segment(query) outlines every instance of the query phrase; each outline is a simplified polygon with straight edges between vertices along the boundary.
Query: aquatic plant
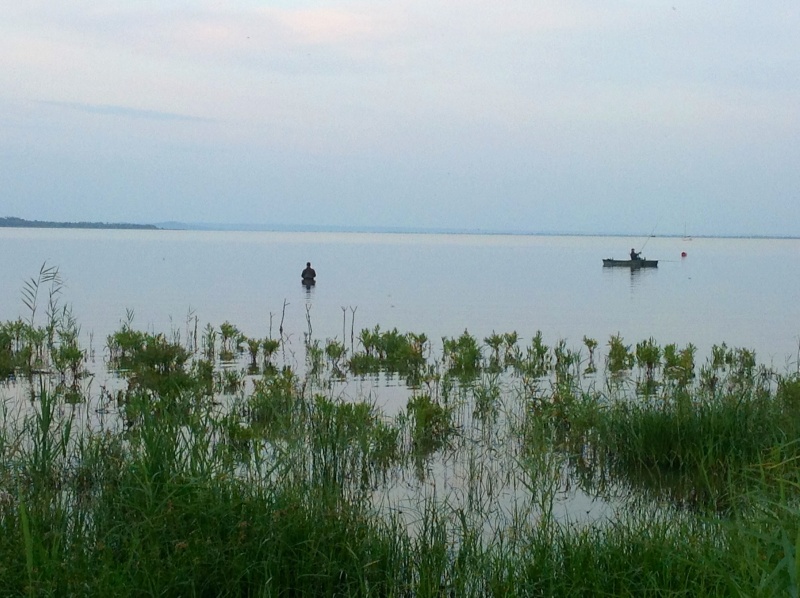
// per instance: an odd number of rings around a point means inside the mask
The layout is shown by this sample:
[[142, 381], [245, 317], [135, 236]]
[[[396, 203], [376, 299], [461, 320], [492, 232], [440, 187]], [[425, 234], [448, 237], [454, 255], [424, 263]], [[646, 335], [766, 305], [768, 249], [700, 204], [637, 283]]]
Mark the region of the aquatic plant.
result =
[[326, 343], [324, 351], [333, 371], [333, 374], [338, 377], [343, 377], [344, 375], [340, 368], [340, 361], [346, 354], [346, 349], [343, 343], [333, 339], [329, 339]]
[[313, 480], [334, 492], [362, 491], [370, 488], [385, 475], [386, 468], [399, 458], [398, 445], [399, 431], [388, 426], [381, 421], [373, 405], [362, 402], [354, 403], [335, 402], [317, 394], [314, 399], [309, 416], [309, 441], [311, 445]]
[[504, 336], [494, 332], [483, 340], [490, 349], [489, 363], [488, 367], [490, 371], [498, 372], [503, 370], [503, 363], [500, 351], [504, 344], [505, 340]]
[[423, 458], [445, 447], [454, 430], [451, 420], [453, 410], [435, 401], [427, 394], [420, 394], [409, 399], [406, 411], [413, 425], [411, 434], [412, 444], [412, 450], [415, 455]]
[[584, 335], [582, 340], [588, 351], [588, 356], [589, 364], [592, 365], [594, 358], [594, 352], [598, 345], [598, 341], [595, 339]]
[[255, 338], [251, 338], [244, 336], [243, 339], [247, 347], [250, 359], [249, 367], [253, 370], [257, 371], [258, 363], [257, 363], [259, 352], [262, 346], [262, 340]]
[[521, 352], [518, 344], [519, 340], [519, 336], [517, 332], [514, 331], [503, 335], [504, 343], [504, 363], [505, 367], [513, 367], [517, 365], [521, 358]]
[[324, 351], [320, 344], [319, 340], [306, 337], [305, 343], [306, 355], [306, 362], [307, 370], [310, 376], [313, 377], [319, 376], [323, 369], [324, 357]]
[[696, 347], [690, 344], [680, 350], [675, 343], [664, 346], [664, 369], [666, 378], [670, 381], [684, 387], [695, 377], [694, 369], [695, 364], [694, 359], [696, 351]]
[[479, 374], [481, 370], [482, 356], [481, 349], [476, 338], [471, 335], [465, 330], [457, 339], [447, 338], [442, 338], [443, 348], [443, 359], [448, 370], [451, 374], [464, 379], [468, 379], [473, 378]]
[[348, 362], [348, 369], [355, 375], [377, 374], [383, 372], [404, 376], [408, 379], [410, 384], [419, 384], [422, 376], [422, 370], [426, 362], [425, 353], [429, 345], [426, 335], [409, 332], [401, 334], [396, 328], [385, 332], [381, 331], [380, 327], [376, 326], [373, 330], [366, 329], [362, 330], [359, 336], [363, 351], [357, 351], [352, 354]]
[[215, 390], [220, 393], [229, 395], [239, 393], [244, 389], [245, 381], [241, 373], [236, 368], [226, 368], [216, 372], [216, 383]]
[[553, 347], [553, 356], [554, 362], [553, 369], [556, 379], [557, 385], [569, 385], [573, 383], [579, 372], [577, 370], [580, 363], [580, 353], [568, 348], [564, 339], [560, 339], [557, 344]]
[[217, 331], [211, 324], [207, 324], [204, 330], [204, 333], [202, 338], [203, 354], [204, 358], [209, 361], [215, 360], [216, 350]]
[[299, 382], [293, 371], [289, 367], [278, 373], [266, 375], [260, 379], [255, 380], [253, 391], [246, 399], [242, 407], [243, 415], [252, 426], [261, 430], [269, 437], [289, 437], [300, 420], [306, 406], [301, 393], [297, 387]]
[[[753, 352], [719, 345], [695, 378], [694, 346], [664, 348], [659, 358], [655, 339], [609, 347], [608, 374], [619, 380], [598, 390], [579, 375], [580, 353], [561, 341], [548, 348], [539, 332], [522, 356], [516, 334], [487, 336], [484, 350], [469, 334], [452, 340], [439, 361], [425, 335], [373, 329], [362, 336], [368, 343], [348, 356], [341, 342], [308, 342], [298, 370], [279, 363], [279, 341], [248, 343], [248, 354], [238, 354], [233, 341], [225, 341], [237, 360], [221, 365], [208, 342], [198, 355], [174, 336], [136, 331], [131, 316], [107, 341], [110, 367], [120, 370], [111, 387], [89, 392], [78, 325], [59, 307], [51, 329], [22, 320], [0, 324], [0, 364], [11, 377], [27, 367], [32, 375], [5, 379], [0, 407], [0, 588], [7, 595], [337, 595], [390, 596], [457, 595], [791, 595], [798, 590], [800, 519], [800, 375], [775, 372], [757, 363]], [[385, 414], [376, 380], [350, 386], [357, 359], [376, 364], [381, 373], [409, 367], [411, 388], [394, 383], [390, 391], [409, 399], [394, 420]], [[558, 511], [577, 489], [607, 503], [599, 519], [578, 510]], [[262, 352], [270, 366], [256, 376], [243, 374]], [[70, 405], [68, 392], [75, 381], [86, 405]], [[652, 380], [650, 393], [636, 395], [634, 382]], [[338, 363], [343, 380], [329, 381]]]
[[550, 373], [552, 366], [552, 356], [549, 346], [544, 343], [541, 331], [537, 331], [530, 344], [526, 349], [526, 353], [524, 357], [514, 363], [515, 369], [520, 374], [526, 376], [535, 380], [543, 378]]
[[57, 311], [59, 297], [63, 289], [63, 283], [57, 266], [47, 266], [47, 262], [43, 263], [37, 276], [29, 279], [24, 282], [22, 290], [22, 302], [29, 312], [28, 325], [33, 329], [36, 324], [36, 316], [39, 306], [39, 294], [46, 286], [47, 297], [46, 314], [48, 326], [53, 326]]
[[223, 361], [232, 361], [241, 351], [241, 345], [245, 337], [237, 327], [226, 320], [220, 327], [220, 340], [221, 344], [220, 353], [220, 359]]
[[618, 334], [611, 337], [608, 344], [609, 348], [606, 365], [608, 371], [612, 374], [619, 374], [624, 371], [629, 369], [633, 366], [635, 357], [631, 352], [629, 345], [625, 345], [621, 336]]
[[267, 338], [262, 341], [261, 345], [262, 345], [265, 363], [270, 363], [273, 356], [280, 346], [280, 341], [276, 339]]

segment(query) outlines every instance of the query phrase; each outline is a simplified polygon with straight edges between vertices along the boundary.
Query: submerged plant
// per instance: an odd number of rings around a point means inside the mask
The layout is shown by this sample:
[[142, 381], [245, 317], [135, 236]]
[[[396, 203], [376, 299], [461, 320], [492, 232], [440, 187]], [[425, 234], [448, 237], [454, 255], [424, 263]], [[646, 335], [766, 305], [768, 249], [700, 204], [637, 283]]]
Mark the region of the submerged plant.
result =
[[298, 381], [292, 369], [286, 368], [282, 372], [267, 375], [255, 381], [253, 391], [246, 399], [242, 408], [245, 418], [253, 427], [263, 431], [268, 437], [287, 437], [296, 432], [295, 427], [304, 410], [305, 404], [303, 396], [298, 387]]
[[422, 370], [425, 365], [425, 352], [428, 346], [428, 340], [425, 334], [406, 333], [402, 335], [396, 328], [385, 332], [381, 331], [378, 325], [373, 330], [363, 329], [358, 337], [364, 350], [353, 353], [348, 362], [348, 368], [354, 375], [376, 374], [383, 372], [405, 376], [413, 384], [417, 384], [422, 376]]
[[335, 402], [318, 395], [314, 399], [309, 422], [309, 432], [312, 451], [312, 463], [313, 481], [338, 492], [356, 491], [368, 489], [378, 480], [383, 478], [387, 467], [398, 459], [398, 431], [381, 422], [373, 406], [364, 402], [352, 403]]
[[448, 370], [455, 375], [464, 378], [473, 378], [479, 374], [481, 369], [482, 356], [480, 348], [476, 338], [471, 335], [465, 330], [458, 339], [443, 338], [443, 357]]
[[416, 455], [423, 458], [440, 449], [445, 447], [454, 429], [451, 419], [452, 410], [431, 399], [428, 394], [421, 394], [409, 399], [406, 410], [408, 415], [413, 423], [412, 434], [411, 433], [413, 451]]
[[612, 336], [608, 342], [609, 350], [607, 361], [607, 369], [612, 374], [619, 374], [625, 370], [629, 369], [633, 366], [634, 360], [634, 355], [630, 351], [630, 346], [624, 344], [622, 337], [618, 334]]
[[494, 332], [488, 337], [484, 338], [484, 342], [490, 348], [489, 365], [489, 369], [493, 371], [498, 372], [503, 369], [503, 365], [501, 355], [501, 349], [504, 343], [504, 336]]
[[346, 353], [346, 349], [343, 343], [333, 339], [329, 339], [326, 344], [325, 349], [325, 354], [331, 365], [334, 375], [340, 377], [344, 376], [340, 368], [340, 362]]
[[552, 356], [549, 346], [544, 343], [541, 331], [537, 331], [530, 344], [526, 349], [526, 355], [516, 365], [517, 371], [521, 374], [535, 380], [546, 377], [550, 373], [552, 366]]
[[679, 350], [676, 344], [669, 344], [664, 347], [664, 368], [666, 379], [681, 386], [687, 386], [694, 377], [694, 358], [696, 351], [696, 347], [690, 344]]
[[257, 363], [259, 351], [261, 349], [262, 343], [261, 339], [244, 337], [244, 341], [247, 346], [250, 359], [249, 367], [253, 370], [257, 370]]
[[220, 327], [220, 338], [221, 342], [220, 357], [223, 361], [232, 361], [236, 355], [240, 353], [241, 349], [241, 344], [245, 338], [238, 328], [226, 320]]

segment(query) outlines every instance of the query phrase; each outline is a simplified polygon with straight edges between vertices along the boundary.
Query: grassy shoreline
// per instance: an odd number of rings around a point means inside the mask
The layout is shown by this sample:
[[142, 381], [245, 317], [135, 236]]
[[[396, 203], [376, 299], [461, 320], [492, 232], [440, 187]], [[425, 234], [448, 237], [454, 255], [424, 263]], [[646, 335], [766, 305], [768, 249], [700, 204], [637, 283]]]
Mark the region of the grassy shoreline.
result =
[[[31, 317], [0, 324], [0, 588], [2, 595], [333, 596], [797, 595], [800, 564], [800, 376], [766, 368], [747, 350], [716, 346], [707, 361], [698, 365], [692, 346], [659, 346], [652, 338], [631, 346], [614, 336], [603, 346], [589, 338], [580, 349], [545, 345], [540, 334], [524, 345], [516, 333], [443, 339], [440, 352], [424, 334], [364, 329], [350, 351], [339, 339], [305, 339], [303, 371], [279, 363], [283, 339], [250, 339], [229, 322], [206, 329], [201, 338], [179, 339], [137, 330], [130, 319], [105, 341], [104, 366], [119, 374], [118, 388], [96, 388], [69, 309], [60, 308], [57, 270], [44, 270], [23, 292]], [[364, 394], [343, 393], [347, 381], [374, 380], [377, 375], [403, 382], [408, 396], [404, 410], [391, 417], [379, 406], [375, 384]], [[581, 517], [575, 494], [610, 506], [600, 518]]]

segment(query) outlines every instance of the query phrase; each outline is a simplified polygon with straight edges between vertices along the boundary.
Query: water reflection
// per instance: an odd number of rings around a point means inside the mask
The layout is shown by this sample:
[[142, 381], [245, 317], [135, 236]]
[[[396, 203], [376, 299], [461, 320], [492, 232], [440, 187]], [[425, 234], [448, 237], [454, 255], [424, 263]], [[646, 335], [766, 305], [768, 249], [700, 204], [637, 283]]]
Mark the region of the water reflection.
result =
[[641, 284], [646, 279], [652, 276], [654, 276], [657, 271], [657, 268], [630, 268], [630, 277], [631, 289], [635, 288]]
[[616, 268], [604, 267], [603, 272], [604, 276], [611, 277], [629, 278], [631, 289], [635, 289], [644, 283], [644, 281], [657, 275], [658, 269], [656, 268]]

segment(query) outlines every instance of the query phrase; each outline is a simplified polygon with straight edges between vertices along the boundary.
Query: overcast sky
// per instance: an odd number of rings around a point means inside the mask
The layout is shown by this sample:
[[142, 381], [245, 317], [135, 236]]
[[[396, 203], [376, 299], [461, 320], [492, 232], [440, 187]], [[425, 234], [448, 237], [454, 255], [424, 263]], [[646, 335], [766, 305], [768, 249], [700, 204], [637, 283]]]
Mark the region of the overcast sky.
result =
[[800, 225], [800, 4], [793, 1], [496, 0], [343, 0], [313, 1], [0, 0], [0, 215], [33, 219], [153, 223], [166, 221], [573, 232], [799, 235]]

